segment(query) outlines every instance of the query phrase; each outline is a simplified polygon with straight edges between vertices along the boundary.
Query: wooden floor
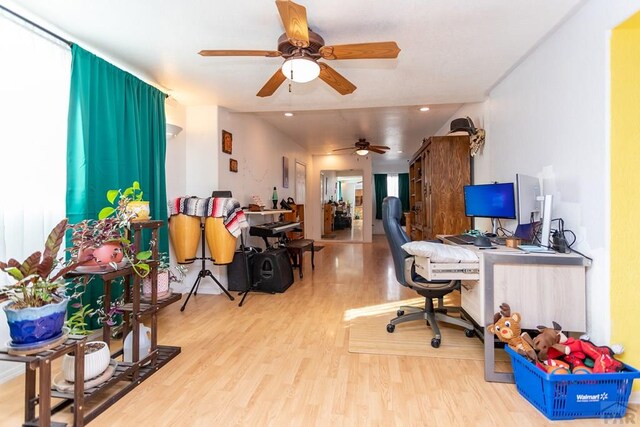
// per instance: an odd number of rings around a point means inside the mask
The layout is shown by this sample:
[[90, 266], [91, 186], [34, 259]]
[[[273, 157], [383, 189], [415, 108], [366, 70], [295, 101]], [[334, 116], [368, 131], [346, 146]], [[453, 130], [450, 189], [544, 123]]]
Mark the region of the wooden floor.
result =
[[[397, 284], [386, 241], [376, 235], [372, 244], [325, 243], [325, 249], [315, 255], [316, 270], [311, 273], [309, 257], [305, 257], [304, 280], [297, 280], [283, 295], [252, 294], [242, 308], [222, 295], [199, 295], [191, 299], [183, 314], [175, 304], [165, 309], [160, 316], [160, 343], [182, 346], [182, 354], [92, 422], [92, 426], [494, 426], [536, 426], [553, 424], [518, 395], [514, 385], [487, 383], [483, 380], [482, 362], [419, 357], [352, 354], [348, 352], [349, 319], [359, 316], [378, 314], [388, 302], [415, 298], [415, 294]], [[0, 386], [0, 425], [17, 426], [22, 422], [22, 377]], [[582, 420], [552, 425], [603, 426], [604, 420]]]

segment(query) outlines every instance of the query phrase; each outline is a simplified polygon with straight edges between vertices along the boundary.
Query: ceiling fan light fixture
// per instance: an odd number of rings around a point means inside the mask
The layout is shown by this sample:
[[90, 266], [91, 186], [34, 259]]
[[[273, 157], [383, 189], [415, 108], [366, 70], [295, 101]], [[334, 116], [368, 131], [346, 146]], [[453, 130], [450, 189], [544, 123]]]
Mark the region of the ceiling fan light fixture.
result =
[[281, 70], [285, 77], [288, 79], [298, 83], [304, 83], [309, 82], [317, 78], [320, 73], [320, 67], [314, 59], [303, 56], [294, 56], [286, 60], [282, 66]]
[[366, 156], [369, 152], [369, 150], [365, 149], [358, 149], [357, 151], [356, 149], [356, 154], [360, 155], [361, 156]]

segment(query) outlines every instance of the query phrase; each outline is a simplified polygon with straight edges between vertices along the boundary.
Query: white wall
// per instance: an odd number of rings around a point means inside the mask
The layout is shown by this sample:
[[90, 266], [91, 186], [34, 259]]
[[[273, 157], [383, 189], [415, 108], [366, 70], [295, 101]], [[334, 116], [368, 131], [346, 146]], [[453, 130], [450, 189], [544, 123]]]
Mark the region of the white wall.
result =
[[187, 132], [186, 109], [172, 98], [167, 98], [165, 104], [166, 122], [182, 127], [183, 131], [176, 136], [167, 140], [166, 159], [165, 165], [166, 173], [166, 184], [167, 198], [170, 200], [186, 194], [186, 156]]
[[346, 181], [342, 183], [342, 198], [344, 202], [349, 204], [351, 208], [351, 213], [353, 216], [353, 208], [355, 205], [355, 195], [356, 183], [352, 182], [346, 182]]
[[609, 44], [610, 30], [637, 10], [638, 3], [630, 0], [614, 2], [603, 0], [587, 1], [567, 22], [551, 35], [491, 91], [484, 105], [467, 105], [451, 118], [469, 116], [487, 129], [485, 152], [475, 158], [475, 183], [514, 180], [517, 172], [542, 178], [544, 192], [554, 196], [553, 217], [563, 217], [566, 227], [574, 231], [578, 238], [575, 248], [593, 258], [593, 264], [587, 271], [587, 315], [588, 330], [594, 342], [607, 344], [610, 336], [609, 283], [609, 215]]
[[[307, 188], [307, 205], [311, 209], [305, 209], [306, 226], [307, 237], [316, 240], [320, 240], [323, 217], [322, 214], [322, 206], [318, 203], [321, 199], [320, 190], [320, 171], [338, 171], [361, 170], [363, 178], [363, 200], [371, 200], [371, 196], [373, 189], [371, 180], [366, 178], [372, 176], [372, 166], [370, 158], [352, 155], [314, 155], [312, 161], [312, 167], [307, 169], [307, 180], [309, 184]], [[363, 223], [363, 242], [372, 242], [372, 207], [365, 205]]]
[[[168, 194], [170, 198], [182, 195], [209, 197], [213, 190], [230, 190], [243, 207], [252, 201], [250, 196], [257, 195], [270, 207], [273, 187], [277, 188], [279, 200], [295, 196], [295, 160], [308, 164], [312, 161], [306, 150], [268, 124], [252, 114], [239, 114], [217, 106], [205, 106], [182, 108], [175, 106], [167, 114], [174, 124], [182, 126], [181, 120], [185, 121], [186, 129], [178, 137], [168, 142], [167, 181]], [[197, 262], [189, 266], [189, 273], [182, 285], [173, 285], [177, 291], [188, 292], [195, 281], [201, 265]], [[223, 129], [233, 134], [232, 154], [223, 153], [221, 147], [221, 133]], [[207, 261], [206, 266], [223, 285], [227, 284], [226, 267], [213, 265]], [[199, 288], [200, 293], [221, 293], [219, 288], [211, 279], [204, 279]], [[289, 159], [289, 188], [283, 188], [283, 155]], [[249, 220], [255, 223], [277, 220], [277, 218], [251, 216]], [[248, 237], [246, 232], [247, 244], [263, 247], [262, 239]], [[238, 161], [238, 173], [230, 172], [229, 162], [232, 158]], [[169, 150], [174, 151], [170, 154], [173, 161], [169, 162]]]
[[[252, 195], [258, 195], [266, 205], [271, 208], [273, 188], [276, 187], [279, 201], [291, 197], [295, 199], [295, 160], [307, 165], [311, 163], [311, 158], [304, 148], [269, 124], [252, 114], [233, 112], [224, 108], [219, 108], [219, 134], [224, 129], [233, 134], [233, 149], [231, 155], [220, 152], [219, 165], [219, 189], [232, 191], [234, 196], [244, 207], [252, 202]], [[287, 157], [289, 178], [288, 183], [288, 188], [283, 188], [283, 157]], [[271, 222], [279, 218], [250, 216], [252, 223]], [[234, 173], [229, 170], [229, 162], [231, 158], [238, 160], [238, 172]], [[255, 246], [265, 247], [261, 238], [250, 238], [249, 242]], [[306, 197], [305, 216], [310, 200]], [[307, 167], [307, 187], [308, 189], [309, 171]]]
[[337, 175], [336, 171], [330, 170], [323, 170], [320, 172], [324, 175], [326, 184], [325, 185], [325, 193], [322, 197], [325, 204], [326, 203], [337, 201], [336, 200], [337, 195], [336, 190]]

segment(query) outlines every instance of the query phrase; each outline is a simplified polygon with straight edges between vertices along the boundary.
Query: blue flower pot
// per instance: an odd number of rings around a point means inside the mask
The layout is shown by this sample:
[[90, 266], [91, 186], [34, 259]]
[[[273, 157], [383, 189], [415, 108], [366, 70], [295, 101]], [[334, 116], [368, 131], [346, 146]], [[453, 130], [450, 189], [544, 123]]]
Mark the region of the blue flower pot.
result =
[[53, 303], [40, 307], [30, 307], [19, 309], [13, 309], [14, 303], [10, 303], [3, 307], [8, 321], [9, 330], [13, 345], [22, 345], [35, 343], [53, 338], [61, 334], [66, 316], [66, 312], [68, 297], [57, 303]]

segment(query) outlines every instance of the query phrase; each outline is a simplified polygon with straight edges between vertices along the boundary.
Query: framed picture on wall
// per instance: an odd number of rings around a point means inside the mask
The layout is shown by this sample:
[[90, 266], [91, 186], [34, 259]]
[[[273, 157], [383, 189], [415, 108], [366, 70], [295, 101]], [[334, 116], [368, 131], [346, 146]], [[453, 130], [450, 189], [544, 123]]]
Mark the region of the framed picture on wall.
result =
[[282, 166], [283, 174], [283, 188], [288, 188], [289, 186], [289, 163], [288, 158], [283, 156], [283, 162]]
[[222, 150], [223, 152], [228, 154], [232, 154], [232, 134], [226, 130], [222, 130]]
[[238, 171], [238, 163], [236, 159], [230, 159], [230, 171], [233, 172], [237, 173]]

